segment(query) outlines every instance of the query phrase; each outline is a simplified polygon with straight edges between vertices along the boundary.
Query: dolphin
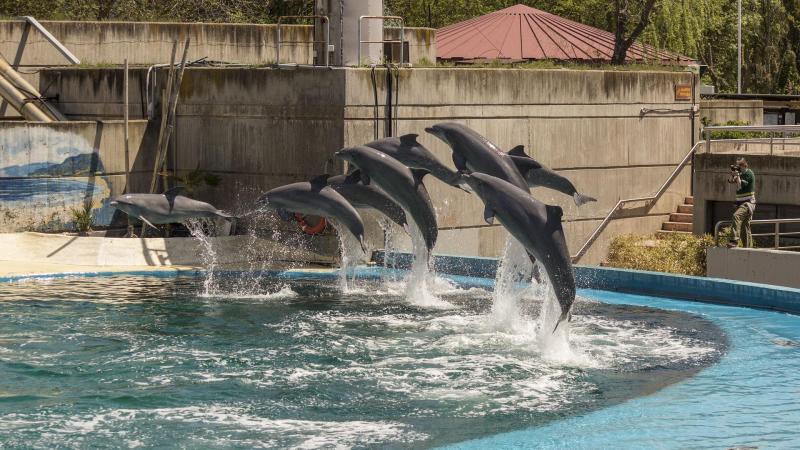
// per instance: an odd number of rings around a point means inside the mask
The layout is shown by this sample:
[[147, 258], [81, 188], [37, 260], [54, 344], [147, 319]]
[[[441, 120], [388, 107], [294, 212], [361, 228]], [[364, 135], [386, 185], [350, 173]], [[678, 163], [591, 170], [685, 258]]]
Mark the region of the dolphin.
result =
[[485, 204], [484, 219], [492, 225], [496, 216], [505, 228], [523, 245], [529, 254], [541, 263], [550, 279], [561, 309], [561, 315], [554, 331], [562, 321], [567, 320], [576, 294], [574, 272], [561, 223], [563, 212], [560, 207], [545, 204], [533, 198], [526, 189], [520, 189], [506, 181], [490, 175], [475, 172], [463, 175], [466, 181]]
[[433, 176], [447, 184], [452, 186], [469, 192], [465, 182], [461, 177], [459, 173], [452, 170], [447, 167], [440, 162], [433, 153], [417, 141], [418, 134], [407, 134], [399, 137], [389, 137], [370, 142], [364, 145], [373, 148], [396, 159], [410, 168], [414, 168], [427, 169]]
[[449, 145], [453, 152], [453, 161], [459, 172], [480, 172], [500, 178], [526, 191], [529, 189], [527, 183], [508, 155], [500, 150], [497, 146], [484, 137], [465, 125], [451, 122], [439, 124], [426, 128], [426, 132], [434, 135]]
[[327, 183], [329, 186], [340, 194], [356, 208], [369, 208], [377, 210], [405, 229], [408, 225], [405, 213], [401, 207], [390, 198], [379, 188], [373, 184], [369, 185], [365, 185], [351, 176], [340, 175], [328, 178]]
[[177, 187], [169, 190], [162, 194], [145, 194], [133, 193], [120, 196], [113, 200], [110, 205], [133, 217], [137, 218], [152, 228], [156, 228], [156, 224], [178, 223], [193, 218], [207, 218], [220, 217], [230, 221], [234, 217], [220, 211], [210, 204], [188, 198], [177, 194], [185, 189], [181, 187]]
[[540, 186], [555, 190], [573, 197], [575, 203], [578, 207], [589, 202], [597, 202], [595, 198], [579, 193], [570, 180], [560, 175], [551, 169], [533, 159], [525, 153], [524, 146], [520, 145], [511, 149], [508, 153], [516, 167], [526, 180], [530, 187]]
[[356, 210], [343, 196], [327, 185], [329, 175], [325, 174], [306, 182], [299, 182], [286, 185], [271, 190], [258, 197], [257, 204], [261, 207], [266, 207], [277, 210], [283, 216], [287, 215], [286, 210], [295, 213], [327, 217], [334, 220], [340, 224], [358, 240], [364, 252], [368, 252], [364, 243], [364, 225], [362, 219]]
[[[363, 184], [368, 185], [373, 181], [410, 216], [422, 233], [429, 253], [435, 245], [438, 235], [438, 227], [433, 206], [426, 188], [422, 182], [422, 178], [430, 172], [425, 169], [410, 169], [399, 161], [370, 147], [362, 146], [345, 148], [336, 152], [336, 156], [353, 164], [360, 169], [350, 175], [359, 178]], [[406, 226], [406, 232], [410, 231]]]

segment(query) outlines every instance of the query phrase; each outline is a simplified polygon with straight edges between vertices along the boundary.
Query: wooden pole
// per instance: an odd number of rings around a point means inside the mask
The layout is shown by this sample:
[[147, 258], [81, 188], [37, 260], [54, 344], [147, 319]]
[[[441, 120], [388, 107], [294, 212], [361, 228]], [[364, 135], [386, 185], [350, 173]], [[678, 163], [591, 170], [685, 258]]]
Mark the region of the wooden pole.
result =
[[[131, 192], [130, 181], [130, 165], [129, 142], [129, 71], [128, 60], [127, 57], [124, 61], [124, 125], [124, 148], [125, 170], [125, 190], [128, 194]], [[132, 236], [134, 231], [131, 222], [129, 214], [128, 217], [127, 236]]]
[[167, 115], [167, 124], [160, 154], [161, 158], [160, 169], [163, 174], [163, 183], [165, 190], [167, 187], [166, 162], [167, 160], [169, 145], [175, 125], [176, 117], [176, 109], [183, 77], [186, 65], [190, 42], [190, 38], [187, 37], [184, 47], [181, 62], [174, 80], [174, 85], [172, 88], [171, 97], [168, 105], [169, 109]]

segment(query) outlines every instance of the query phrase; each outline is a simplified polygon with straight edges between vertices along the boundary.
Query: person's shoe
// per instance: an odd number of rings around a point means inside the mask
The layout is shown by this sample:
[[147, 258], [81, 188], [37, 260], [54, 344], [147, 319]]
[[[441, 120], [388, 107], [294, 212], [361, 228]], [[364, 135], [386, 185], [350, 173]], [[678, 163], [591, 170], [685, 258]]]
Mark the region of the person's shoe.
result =
[[734, 248], [738, 247], [738, 244], [735, 242], [730, 242], [727, 244], [727, 248]]

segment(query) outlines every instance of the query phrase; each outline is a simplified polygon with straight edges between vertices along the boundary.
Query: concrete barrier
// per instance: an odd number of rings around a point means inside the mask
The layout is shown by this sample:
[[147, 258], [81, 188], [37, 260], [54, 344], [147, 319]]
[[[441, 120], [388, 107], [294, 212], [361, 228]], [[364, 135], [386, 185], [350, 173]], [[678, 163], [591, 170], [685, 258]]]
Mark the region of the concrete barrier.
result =
[[[708, 278], [642, 271], [588, 266], [575, 266], [576, 285], [580, 288], [596, 289], [728, 305], [782, 311], [800, 315], [800, 289], [717, 278]], [[469, 258], [447, 255], [435, 255], [433, 259], [434, 267], [438, 272], [455, 275], [494, 278], [499, 264], [495, 258]], [[406, 269], [410, 267], [413, 255], [400, 253], [393, 256], [391, 260], [397, 268]], [[372, 258], [381, 266], [386, 256], [383, 252], [376, 252]], [[798, 267], [797, 262], [786, 269]]]
[[750, 282], [771, 284], [796, 288], [800, 288], [800, 252], [784, 251], [768, 249], [755, 249], [739, 248], [731, 249], [720, 247], [708, 248], [707, 258], [708, 276]]

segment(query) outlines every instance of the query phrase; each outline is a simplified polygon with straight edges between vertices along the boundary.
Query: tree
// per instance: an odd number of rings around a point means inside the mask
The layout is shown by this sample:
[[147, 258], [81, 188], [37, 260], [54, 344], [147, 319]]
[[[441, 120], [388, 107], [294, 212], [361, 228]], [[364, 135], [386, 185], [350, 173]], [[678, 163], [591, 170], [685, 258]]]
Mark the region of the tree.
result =
[[641, 0], [641, 10], [638, 22], [632, 31], [628, 34], [628, 28], [634, 14], [631, 8], [630, 0], [614, 0], [616, 15], [615, 42], [611, 63], [616, 65], [623, 64], [625, 61], [628, 49], [633, 45], [648, 25], [651, 13], [655, 6], [656, 0]]

